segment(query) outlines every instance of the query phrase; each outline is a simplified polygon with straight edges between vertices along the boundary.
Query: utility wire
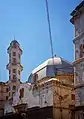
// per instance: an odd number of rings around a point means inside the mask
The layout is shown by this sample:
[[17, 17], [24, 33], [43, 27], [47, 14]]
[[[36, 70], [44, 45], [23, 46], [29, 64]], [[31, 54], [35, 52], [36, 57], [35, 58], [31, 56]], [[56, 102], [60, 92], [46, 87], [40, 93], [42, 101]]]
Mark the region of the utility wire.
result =
[[[48, 24], [49, 30], [48, 28], [49, 32], [49, 36], [51, 49], [52, 58], [53, 66], [53, 72], [55, 76], [55, 72], [56, 68], [54, 66], [54, 62], [53, 49], [52, 38], [51, 29], [50, 22], [49, 13], [48, 6], [48, 2], [49, 1], [45, 0], [46, 4], [46, 8], [47, 16]], [[62, 113], [61, 109], [63, 108], [60, 107], [61, 115], [61, 119], [62, 119]], [[61, 106], [61, 100], [60, 102], [60, 106]]]
[[46, 5], [46, 9], [47, 17], [48, 25], [49, 37], [50, 41], [51, 53], [53, 65], [53, 73], [55, 76], [55, 72], [54, 69], [55, 71], [54, 64], [54, 56], [53, 49], [52, 36], [51, 28], [50, 21], [49, 10], [48, 6], [48, 2], [49, 1], [45, 0]]
[[[55, 70], [59, 70], [59, 69], [58, 67], [57, 69], [54, 65], [54, 57], [53, 50], [52, 37], [51, 28], [50, 24], [49, 11], [48, 6], [48, 2], [49, 1], [45, 0], [46, 4], [47, 19], [48, 23], [49, 36], [51, 49], [52, 60], [53, 64], [53, 70], [54, 76], [56, 72], [55, 71]], [[61, 100], [60, 103], [60, 107], [61, 115], [61, 119], [62, 119], [62, 113]], [[60, 93], [61, 93], [61, 89], [60, 88]], [[64, 68], [60, 68], [60, 69], [62, 69]], [[60, 87], [60, 85], [58, 86]], [[69, 67], [69, 66], [68, 65], [68, 67]]]
[[47, 16], [48, 25], [49, 35], [50, 43], [51, 49], [52, 59], [53, 57], [53, 50], [52, 37], [51, 29], [50, 22], [49, 13], [48, 2], [49, 1], [45, 0], [46, 4], [46, 8]]

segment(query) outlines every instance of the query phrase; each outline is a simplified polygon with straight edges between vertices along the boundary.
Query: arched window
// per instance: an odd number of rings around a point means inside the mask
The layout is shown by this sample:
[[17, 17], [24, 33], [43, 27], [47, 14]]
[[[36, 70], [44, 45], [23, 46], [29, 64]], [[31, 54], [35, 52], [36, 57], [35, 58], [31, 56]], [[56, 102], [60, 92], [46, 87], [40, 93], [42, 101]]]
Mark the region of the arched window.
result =
[[20, 91], [20, 98], [23, 98], [24, 96], [24, 88], [21, 88]]
[[13, 85], [13, 88], [11, 89], [16, 90], [16, 86]]

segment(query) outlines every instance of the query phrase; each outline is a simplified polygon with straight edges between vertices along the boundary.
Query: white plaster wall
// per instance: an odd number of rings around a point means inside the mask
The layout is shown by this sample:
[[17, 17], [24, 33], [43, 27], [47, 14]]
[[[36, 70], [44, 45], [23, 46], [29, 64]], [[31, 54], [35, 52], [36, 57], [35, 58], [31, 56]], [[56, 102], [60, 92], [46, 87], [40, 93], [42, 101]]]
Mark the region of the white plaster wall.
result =
[[[39, 91], [34, 93], [34, 97], [39, 97], [39, 100], [38, 100], [40, 107], [44, 107], [53, 105], [53, 93], [51, 87], [47, 87], [49, 88], [44, 88], [40, 90]], [[45, 102], [46, 102], [46, 103], [45, 104]]]
[[[53, 94], [51, 88], [47, 88], [49, 89], [45, 88], [43, 89], [38, 91], [34, 91], [34, 93], [31, 89], [31, 86], [27, 84], [22, 84], [19, 89], [18, 92], [17, 91], [13, 97], [13, 105], [17, 105], [17, 104], [21, 103], [22, 100], [22, 103], [27, 103], [28, 104], [28, 108], [29, 108], [33, 107], [38, 106], [42, 107], [49, 106], [53, 105]], [[19, 91], [23, 86], [24, 90], [24, 96], [20, 102], [19, 95], [20, 95]], [[45, 102], [46, 99], [46, 104]]]
[[9, 102], [8, 100], [4, 105], [4, 116], [6, 113], [15, 112], [14, 108], [12, 106]]
[[19, 92], [22, 87], [24, 87], [24, 85], [22, 84], [20, 84], [20, 87], [13, 96], [13, 105], [16, 105], [20, 103], [20, 98], [19, 100], [20, 93], [21, 92]]
[[[18, 90], [13, 97], [13, 105], [15, 105], [21, 103], [27, 103], [28, 104], [28, 108], [35, 106], [38, 106], [38, 99], [39, 101], [38, 97], [34, 97], [32, 93], [31, 86], [28, 84], [21, 84], [20, 88]], [[21, 88], [24, 88], [24, 96], [21, 100], [19, 99], [20, 93], [21, 92], [19, 92]]]
[[84, 105], [84, 87], [82, 88], [76, 89], [75, 91], [75, 95], [76, 99], [75, 102], [75, 106], [77, 106]]
[[38, 72], [37, 71], [38, 76], [38, 80], [42, 79], [42, 78], [46, 77], [46, 67], [42, 69]]
[[16, 92], [13, 96], [13, 105], [15, 105], [19, 104], [19, 100], [20, 102], [19, 97], [19, 92]]
[[[45, 91], [43, 99], [43, 106], [42, 104], [43, 107], [48, 106], [54, 105], [53, 104], [53, 93], [50, 87], [47, 89], [45, 87]], [[47, 103], [46, 105], [44, 101], [45, 101], [46, 98]]]
[[25, 92], [23, 100], [23, 102], [28, 103], [28, 108], [34, 107], [35, 106], [39, 106], [39, 97], [38, 96], [34, 97], [32, 93], [32, 90], [29, 91], [28, 88], [25, 88]]

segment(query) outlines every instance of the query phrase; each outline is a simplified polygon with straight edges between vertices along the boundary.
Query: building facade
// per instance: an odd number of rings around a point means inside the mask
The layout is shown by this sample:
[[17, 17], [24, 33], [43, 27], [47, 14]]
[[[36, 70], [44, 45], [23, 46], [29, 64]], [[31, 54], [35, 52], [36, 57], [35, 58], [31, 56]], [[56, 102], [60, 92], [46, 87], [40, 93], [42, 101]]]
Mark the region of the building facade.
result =
[[4, 104], [7, 99], [8, 101], [8, 87], [6, 83], [2, 82], [0, 82], [0, 116], [3, 115], [4, 111]]
[[74, 26], [75, 31], [74, 36], [74, 41], [73, 39], [74, 47], [74, 61], [75, 59], [74, 64], [74, 81], [75, 95], [76, 101], [75, 99], [76, 113], [76, 119], [83, 119], [84, 117], [84, 0], [72, 11], [71, 15], [72, 17], [70, 21], [71, 21], [71, 22]]
[[[57, 119], [62, 118], [67, 119], [67, 118], [71, 119], [71, 111], [70, 106], [73, 106], [74, 104], [74, 100], [73, 83], [73, 65], [69, 62], [63, 59], [58, 57], [54, 57], [54, 61], [55, 75], [53, 73], [53, 62], [52, 58], [49, 59], [40, 65], [32, 71], [28, 79], [28, 83], [21, 84], [20, 87], [13, 97], [13, 106], [15, 109], [16, 110], [20, 110], [24, 105], [25, 103], [25, 108], [30, 109], [35, 107], [39, 107], [40, 111], [41, 109], [45, 110], [47, 108], [51, 108], [52, 106], [52, 110], [51, 113], [53, 113], [52, 117], [49, 118]], [[46, 114], [48, 117], [47, 113], [46, 111]], [[20, 106], [20, 109], [19, 108]]]

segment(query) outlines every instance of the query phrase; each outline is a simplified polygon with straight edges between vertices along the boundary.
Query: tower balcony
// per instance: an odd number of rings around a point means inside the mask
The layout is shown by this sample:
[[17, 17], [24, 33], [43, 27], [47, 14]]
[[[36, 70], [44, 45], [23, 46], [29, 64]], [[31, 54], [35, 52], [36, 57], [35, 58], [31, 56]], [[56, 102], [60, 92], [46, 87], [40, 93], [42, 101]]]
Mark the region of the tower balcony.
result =
[[9, 63], [6, 65], [6, 69], [9, 70], [10, 63]]
[[17, 78], [13, 79], [10, 80], [15, 83], [17, 80]]
[[16, 64], [21, 68], [21, 72], [23, 70], [23, 66], [19, 63]]
[[15, 65], [17, 66], [17, 63], [15, 62], [11, 63], [9, 63], [6, 65], [6, 69], [9, 70], [11, 64], [12, 66]]
[[6, 69], [9, 70], [10, 65], [14, 66], [12, 65], [19, 66], [21, 69], [22, 72], [23, 68], [23, 67], [20, 63], [15, 62], [9, 63], [6, 65]]
[[17, 62], [12, 62], [11, 64], [13, 65], [17, 65]]

